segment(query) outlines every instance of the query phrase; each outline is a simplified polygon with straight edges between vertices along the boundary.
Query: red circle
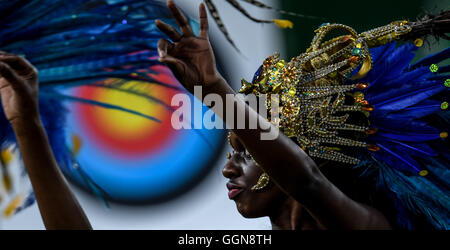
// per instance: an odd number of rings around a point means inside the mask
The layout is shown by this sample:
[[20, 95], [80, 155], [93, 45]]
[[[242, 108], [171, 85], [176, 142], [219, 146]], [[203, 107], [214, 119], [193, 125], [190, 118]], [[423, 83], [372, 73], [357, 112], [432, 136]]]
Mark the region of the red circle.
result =
[[[160, 151], [175, 138], [176, 132], [171, 125], [171, 111], [167, 109], [165, 113], [161, 114], [157, 117], [161, 122], [156, 126], [143, 132], [138, 138], [129, 138], [125, 139], [116, 137], [109, 133], [104, 128], [104, 124], [97, 119], [95, 109], [102, 108], [91, 105], [80, 103], [75, 106], [74, 112], [79, 124], [83, 131], [94, 143], [114, 154], [119, 154], [122, 156], [128, 156], [132, 157], [148, 155]], [[81, 86], [75, 90], [75, 95], [79, 97], [91, 100], [102, 101], [96, 99], [104, 89], [93, 86]], [[163, 89], [164, 94], [156, 96], [165, 103], [170, 103], [171, 98], [180, 91], [168, 88]], [[165, 74], [160, 74], [160, 81], [174, 83], [174, 78]], [[160, 68], [153, 70], [162, 70]], [[150, 120], [148, 122], [157, 122]]]

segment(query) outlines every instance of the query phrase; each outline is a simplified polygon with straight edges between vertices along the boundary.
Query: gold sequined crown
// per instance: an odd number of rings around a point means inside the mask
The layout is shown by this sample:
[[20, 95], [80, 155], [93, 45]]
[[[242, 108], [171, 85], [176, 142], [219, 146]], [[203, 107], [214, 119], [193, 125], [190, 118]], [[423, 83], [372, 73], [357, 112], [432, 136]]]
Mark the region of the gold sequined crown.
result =
[[[341, 24], [324, 24], [315, 30], [316, 34], [310, 46], [306, 52], [294, 58], [287, 63], [277, 54], [266, 58], [260, 70], [256, 74], [253, 82], [242, 81], [242, 86], [239, 92], [247, 94], [267, 94], [266, 109], [271, 112], [270, 94], [277, 94], [281, 97], [279, 103], [280, 116], [278, 125], [281, 131], [290, 137], [295, 137], [302, 147], [310, 156], [330, 160], [352, 164], [357, 164], [360, 160], [341, 152], [341, 146], [362, 147], [375, 151], [379, 149], [376, 145], [369, 145], [365, 142], [339, 136], [339, 131], [356, 131], [372, 135], [376, 130], [368, 127], [352, 124], [347, 121], [351, 112], [363, 112], [368, 118], [369, 112], [374, 109], [364, 98], [364, 93], [356, 91], [368, 88], [368, 83], [345, 84], [355, 70], [359, 71], [350, 78], [354, 80], [359, 79], [365, 76], [371, 68], [372, 62], [369, 49], [390, 42], [411, 31], [410, 27], [406, 21], [400, 21], [359, 34], [349, 27]], [[337, 29], [350, 33], [324, 42], [323, 41], [329, 32]], [[351, 104], [345, 104], [345, 95], [351, 95], [355, 101]]]

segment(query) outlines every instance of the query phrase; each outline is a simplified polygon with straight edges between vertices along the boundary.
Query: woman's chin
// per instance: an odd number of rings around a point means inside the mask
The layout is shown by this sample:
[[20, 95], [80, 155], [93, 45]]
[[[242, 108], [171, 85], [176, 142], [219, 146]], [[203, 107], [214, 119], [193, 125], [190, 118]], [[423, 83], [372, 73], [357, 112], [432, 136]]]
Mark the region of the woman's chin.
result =
[[236, 203], [238, 212], [245, 218], [257, 218], [262, 217], [261, 213], [259, 213], [250, 208], [248, 205], [237, 202]]

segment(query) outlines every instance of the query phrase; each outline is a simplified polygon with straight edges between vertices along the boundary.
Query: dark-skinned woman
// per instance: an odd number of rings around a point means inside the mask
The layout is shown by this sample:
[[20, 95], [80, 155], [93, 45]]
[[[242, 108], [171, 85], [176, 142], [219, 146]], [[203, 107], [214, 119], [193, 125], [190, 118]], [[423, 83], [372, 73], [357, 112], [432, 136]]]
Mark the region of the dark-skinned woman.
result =
[[[426, 152], [415, 147], [418, 141], [433, 144], [437, 140], [446, 138], [446, 132], [434, 132], [433, 136], [411, 137], [411, 133], [420, 134], [410, 117], [420, 118], [420, 114], [414, 113], [414, 108], [427, 98], [445, 89], [443, 77], [438, 89], [426, 96], [406, 96], [399, 93], [420, 93], [418, 81], [437, 79], [435, 62], [442, 60], [443, 56], [431, 56], [410, 68], [410, 53], [424, 44], [420, 38], [430, 33], [428, 27], [435, 27], [435, 35], [448, 31], [448, 10], [438, 15], [430, 15], [417, 22], [400, 21], [366, 32], [358, 34], [348, 26], [336, 24], [324, 24], [316, 30], [316, 36], [307, 52], [288, 62], [279, 59], [279, 54], [267, 58], [251, 82], [244, 81], [240, 92], [247, 94], [276, 94], [281, 97], [280, 105], [282, 109], [279, 123], [275, 120], [269, 121], [260, 115], [243, 100], [237, 99], [233, 108], [234, 119], [230, 120], [224, 112], [215, 106], [210, 107], [232, 130], [228, 139], [234, 150], [223, 170], [223, 175], [230, 180], [227, 184], [229, 198], [235, 201], [239, 212], [246, 218], [269, 216], [274, 229], [388, 229], [401, 227], [408, 228], [448, 228], [449, 195], [438, 188], [447, 180], [436, 178], [430, 173], [443, 166], [442, 171], [448, 172], [443, 154], [432, 152], [441, 163], [422, 162], [426, 157], [415, 160], [404, 159], [399, 154], [409, 156], [406, 150]], [[187, 21], [174, 2], [169, 0], [167, 6], [177, 21], [181, 33], [171, 26], [157, 20], [155, 25], [172, 40], [161, 39], [159, 43], [160, 61], [167, 64], [186, 89], [192, 92], [195, 85], [202, 86], [203, 97], [212, 94], [220, 96], [225, 104], [226, 96], [237, 94], [216, 69], [214, 54], [209, 41], [207, 13], [204, 4], [200, 5], [200, 32], [198, 36], [194, 34]], [[379, 175], [372, 184], [381, 189], [371, 190], [371, 184], [366, 181], [359, 182], [359, 177], [371, 170], [378, 171]], [[257, 120], [257, 128], [236, 128], [239, 115], [245, 115], [245, 124]], [[327, 32], [338, 29], [344, 30], [348, 34], [323, 42]], [[407, 40], [418, 38], [412, 43], [397, 48], [393, 40]], [[396, 92], [385, 92], [385, 82], [390, 83], [389, 89]], [[416, 67], [423, 71], [422, 78], [414, 71]], [[380, 117], [392, 116], [392, 120], [384, 121]], [[268, 140], [260, 139], [263, 133], [272, 139]], [[371, 128], [370, 124], [378, 124], [379, 128]], [[272, 104], [266, 104], [268, 112]], [[379, 105], [372, 106], [372, 100]], [[438, 198], [443, 192], [445, 197]]]

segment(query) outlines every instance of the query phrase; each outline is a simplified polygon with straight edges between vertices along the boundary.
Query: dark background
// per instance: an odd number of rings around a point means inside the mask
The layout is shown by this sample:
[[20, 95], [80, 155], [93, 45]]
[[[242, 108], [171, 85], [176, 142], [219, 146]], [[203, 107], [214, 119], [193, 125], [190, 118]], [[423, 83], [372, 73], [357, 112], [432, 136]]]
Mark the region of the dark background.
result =
[[[378, 0], [364, 1], [348, 0], [344, 1], [322, 0], [280, 0], [280, 7], [281, 9], [290, 11], [305, 15], [315, 16], [324, 18], [323, 20], [315, 19], [309, 19], [284, 15], [281, 17], [290, 20], [294, 22], [294, 29], [285, 29], [286, 47], [286, 54], [283, 58], [292, 58], [304, 52], [309, 46], [314, 34], [314, 30], [324, 22], [345, 24], [353, 28], [359, 33], [374, 28], [385, 25], [393, 21], [400, 20], [408, 20], [413, 21], [427, 13], [435, 13], [450, 7], [450, 0]], [[442, 41], [437, 45], [433, 39], [429, 39], [433, 46], [434, 51], [450, 46], [448, 41]]]

